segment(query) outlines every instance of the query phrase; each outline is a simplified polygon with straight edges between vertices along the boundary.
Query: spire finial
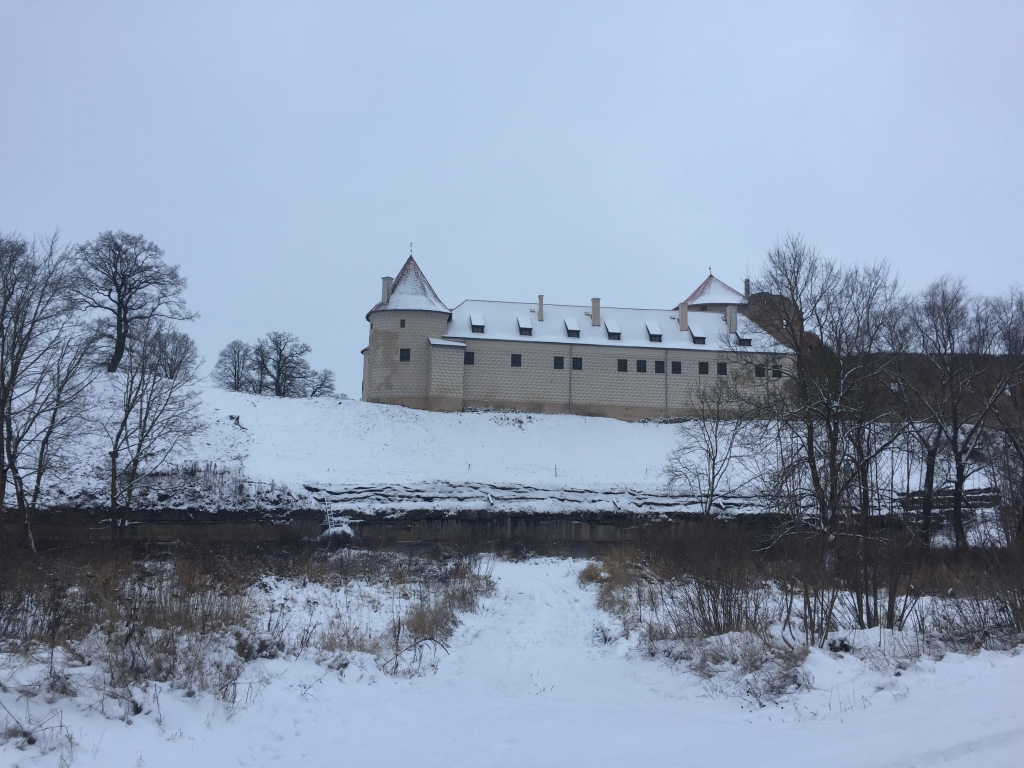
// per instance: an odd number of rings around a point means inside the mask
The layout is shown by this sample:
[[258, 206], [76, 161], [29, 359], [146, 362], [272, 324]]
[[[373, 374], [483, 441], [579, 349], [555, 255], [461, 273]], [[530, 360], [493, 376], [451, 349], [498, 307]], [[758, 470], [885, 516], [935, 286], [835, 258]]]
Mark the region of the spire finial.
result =
[[410, 258], [412, 257], [413, 253], [413, 244], [414, 243], [410, 242]]

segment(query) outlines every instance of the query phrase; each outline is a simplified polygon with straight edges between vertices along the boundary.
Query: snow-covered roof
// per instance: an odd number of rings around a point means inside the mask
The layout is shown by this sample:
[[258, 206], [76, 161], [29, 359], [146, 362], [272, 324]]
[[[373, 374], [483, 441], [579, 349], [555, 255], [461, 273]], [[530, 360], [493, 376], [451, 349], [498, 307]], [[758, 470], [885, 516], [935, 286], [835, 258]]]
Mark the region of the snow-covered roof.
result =
[[396, 277], [393, 283], [390, 296], [387, 302], [380, 302], [371, 309], [370, 313], [383, 310], [414, 310], [423, 311], [450, 312], [437, 295], [414, 259], [410, 256]]
[[747, 301], [743, 294], [732, 288], [714, 276], [710, 274], [701, 284], [685, 301], [688, 305], [699, 304], [729, 304], [746, 305]]
[[[519, 318], [530, 317], [530, 310], [537, 306], [533, 303], [468, 300], [454, 308], [445, 338], [466, 340], [479, 338], [514, 341], [527, 344], [551, 342], [626, 347], [645, 347], [660, 349], [726, 350], [737, 344], [737, 335], [729, 336], [723, 312], [703, 312], [691, 310], [688, 314], [688, 331], [679, 331], [677, 310], [601, 307], [602, 326], [591, 325], [590, 306], [544, 304], [544, 321], [531, 317], [532, 334], [528, 336], [519, 335]], [[741, 350], [764, 351], [767, 337], [745, 316], [738, 319], [739, 337], [754, 339], [752, 345]], [[471, 318], [486, 316], [485, 333], [472, 333], [471, 325], [482, 325]], [[610, 340], [607, 330], [621, 334], [621, 340]], [[651, 342], [650, 337], [661, 333], [662, 342]], [[692, 337], [705, 338], [705, 344], [695, 344]], [[579, 337], [569, 337], [568, 331], [579, 331]]]
[[448, 339], [431, 338], [429, 338], [429, 343], [433, 346], [464, 347], [466, 346], [464, 343]]

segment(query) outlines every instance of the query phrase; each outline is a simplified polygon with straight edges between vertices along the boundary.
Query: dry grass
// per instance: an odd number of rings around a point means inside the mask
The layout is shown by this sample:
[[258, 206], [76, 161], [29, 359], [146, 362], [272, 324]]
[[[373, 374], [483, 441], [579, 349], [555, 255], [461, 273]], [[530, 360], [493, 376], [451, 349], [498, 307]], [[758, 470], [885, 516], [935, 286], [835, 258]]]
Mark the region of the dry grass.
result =
[[19, 658], [42, 660], [48, 672], [38, 686], [47, 696], [72, 696], [77, 693], [67, 665], [94, 665], [103, 670], [101, 698], [121, 702], [128, 717], [135, 709], [132, 688], [158, 682], [193, 691], [207, 691], [230, 703], [236, 699], [239, 678], [248, 661], [310, 651], [331, 666], [343, 669], [350, 654], [369, 654], [389, 674], [413, 674], [423, 669], [425, 648], [443, 648], [459, 624], [459, 614], [475, 609], [480, 599], [494, 590], [489, 570], [483, 558], [440, 550], [423, 555], [314, 548], [268, 549], [248, 546], [211, 549], [178, 548], [165, 552], [110, 550], [32, 556], [8, 549], [0, 558], [0, 650], [12, 664]]

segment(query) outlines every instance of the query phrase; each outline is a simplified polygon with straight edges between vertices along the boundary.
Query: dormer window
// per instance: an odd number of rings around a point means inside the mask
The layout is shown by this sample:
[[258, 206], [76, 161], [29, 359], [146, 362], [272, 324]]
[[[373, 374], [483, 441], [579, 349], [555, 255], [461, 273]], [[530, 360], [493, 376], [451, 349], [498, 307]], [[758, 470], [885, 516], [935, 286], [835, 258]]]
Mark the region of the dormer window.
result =
[[621, 332], [616, 320], [606, 319], [605, 324], [608, 340], [621, 340]]
[[647, 321], [646, 326], [650, 343], [651, 342], [655, 342], [660, 343], [662, 340], [662, 332], [659, 325], [656, 321]]
[[580, 338], [580, 327], [574, 318], [566, 318], [564, 322], [566, 329], [568, 338]]
[[471, 323], [471, 331], [474, 333], [479, 333], [481, 334], [485, 332], [485, 328], [484, 317], [482, 313], [471, 313], [470, 317]]
[[698, 336], [694, 334], [692, 326], [689, 330], [690, 333], [692, 344], [697, 344], [704, 345], [706, 342], [706, 336]]
[[527, 316], [519, 316], [518, 318], [519, 336], [532, 336], [532, 324], [531, 319]]
[[751, 346], [752, 342], [751, 338], [745, 338], [739, 337], [738, 342], [739, 346], [747, 346], [747, 347]]

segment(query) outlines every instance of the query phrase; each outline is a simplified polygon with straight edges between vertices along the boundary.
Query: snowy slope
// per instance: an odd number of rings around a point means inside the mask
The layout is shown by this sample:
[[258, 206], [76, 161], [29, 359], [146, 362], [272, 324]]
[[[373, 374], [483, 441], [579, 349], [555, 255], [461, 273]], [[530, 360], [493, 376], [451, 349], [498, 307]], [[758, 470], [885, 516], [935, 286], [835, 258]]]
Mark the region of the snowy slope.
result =
[[[47, 716], [64, 724], [76, 741], [72, 765], [214, 768], [231, 765], [372, 766], [758, 766], [764, 768], [803, 766], [1019, 766], [1024, 737], [1020, 716], [1024, 686], [1024, 656], [983, 651], [973, 656], [948, 655], [942, 661], [920, 660], [897, 677], [891, 669], [875, 668], [850, 655], [814, 650], [806, 665], [814, 684], [764, 709], [720, 692], [685, 670], [640, 656], [625, 640], [603, 645], [595, 640], [594, 627], [608, 620], [595, 606], [593, 593], [578, 588], [575, 572], [583, 563], [561, 560], [496, 563], [497, 592], [477, 615], [468, 615], [434, 674], [405, 680], [353, 665], [338, 673], [305, 658], [251, 662], [240, 687], [240, 705], [227, 709], [204, 693], [188, 699], [183, 691], [152, 686], [135, 692], [144, 710], [126, 722], [108, 708], [106, 717], [87, 695], [48, 704], [42, 697], [20, 696], [12, 679], [0, 694], [0, 702], [27, 719]], [[59, 766], [61, 751], [17, 750], [13, 741], [0, 749], [0, 766]]]
[[[204, 406], [211, 429], [192, 451], [194, 460], [225, 462], [240, 458], [247, 476], [297, 485], [386, 484], [431, 481], [502, 483], [521, 483], [553, 488], [586, 486], [598, 489], [622, 487], [653, 489], [664, 486], [660, 472], [675, 441], [675, 429], [669, 424], [629, 423], [611, 419], [561, 415], [532, 415], [513, 413], [435, 413], [402, 407], [328, 398], [302, 400], [267, 398], [227, 392], [210, 387], [204, 391]], [[239, 416], [240, 428], [227, 418], [230, 414]]]

